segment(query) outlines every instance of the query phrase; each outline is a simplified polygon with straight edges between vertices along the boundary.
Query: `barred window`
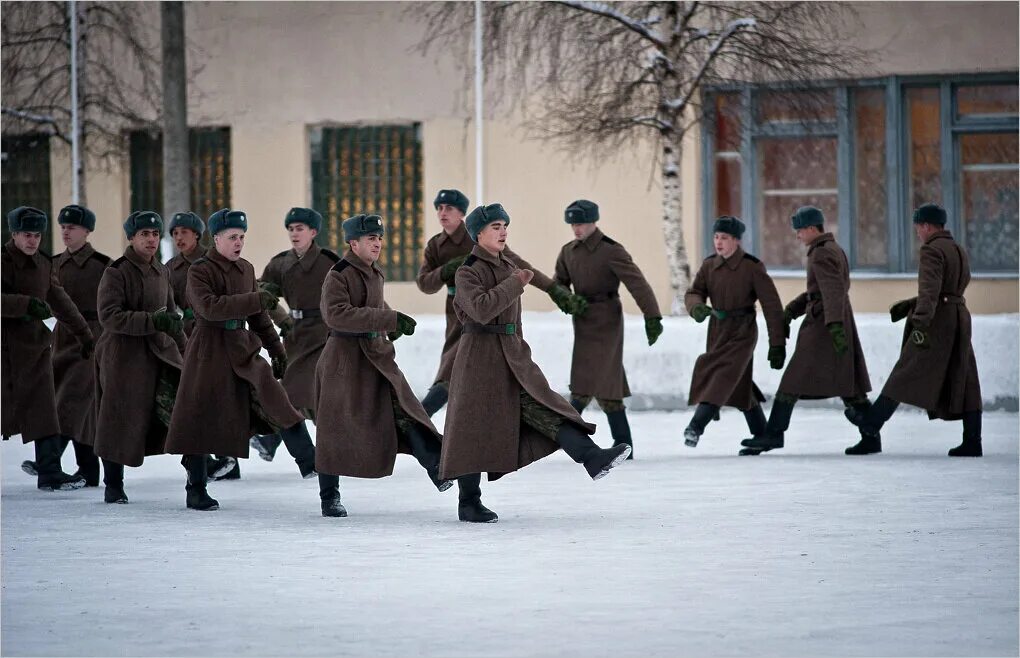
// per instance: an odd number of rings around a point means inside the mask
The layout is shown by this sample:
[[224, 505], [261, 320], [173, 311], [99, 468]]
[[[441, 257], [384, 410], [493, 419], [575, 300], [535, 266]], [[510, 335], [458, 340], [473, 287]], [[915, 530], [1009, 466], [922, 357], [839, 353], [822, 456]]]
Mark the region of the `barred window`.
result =
[[[189, 133], [189, 146], [191, 173], [191, 208], [174, 209], [174, 212], [191, 210], [205, 219], [218, 209], [231, 206], [231, 189], [230, 127], [209, 128], [190, 128]], [[134, 131], [129, 135], [130, 169], [130, 210], [155, 210], [162, 212], [163, 175], [162, 166], [162, 136], [160, 132]]]
[[20, 206], [30, 206], [45, 211], [50, 220], [41, 241], [42, 250], [48, 253], [54, 248], [52, 241], [54, 217], [51, 194], [49, 135], [41, 134], [28, 134], [30, 135], [2, 136], [2, 219], [2, 241], [4, 245], [11, 238], [6, 219], [7, 213]]
[[344, 246], [341, 224], [344, 219], [357, 214], [377, 214], [383, 217], [385, 228], [385, 245], [379, 263], [389, 281], [414, 281], [421, 256], [424, 215], [422, 185], [421, 124], [399, 125], [318, 127], [311, 131], [312, 204], [324, 216], [324, 226], [317, 239], [319, 243], [342, 253]]

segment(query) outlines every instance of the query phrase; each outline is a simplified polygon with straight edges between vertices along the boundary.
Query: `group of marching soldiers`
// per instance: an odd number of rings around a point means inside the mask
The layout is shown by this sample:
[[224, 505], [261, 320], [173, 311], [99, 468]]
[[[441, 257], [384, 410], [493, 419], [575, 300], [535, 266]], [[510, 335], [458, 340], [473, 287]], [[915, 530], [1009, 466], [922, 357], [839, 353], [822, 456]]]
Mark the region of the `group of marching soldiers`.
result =
[[[633, 442], [623, 401], [630, 394], [623, 366], [623, 314], [618, 287], [625, 285], [643, 314], [649, 347], [664, 331], [653, 290], [624, 247], [598, 230], [599, 206], [588, 200], [574, 201], [563, 214], [575, 238], [562, 247], [550, 279], [506, 246], [510, 216], [499, 203], [475, 207], [458, 189], [440, 189], [433, 203], [443, 230], [427, 242], [417, 284], [421, 292], [446, 294], [446, 331], [439, 371], [423, 400], [417, 400], [395, 360], [394, 341], [415, 331], [415, 319], [386, 305], [379, 261], [384, 246], [385, 224], [379, 215], [355, 215], [341, 224], [348, 250], [341, 256], [315, 243], [323, 218], [314, 209], [292, 208], [283, 220], [292, 247], [271, 258], [260, 278], [242, 254], [249, 219], [244, 211], [222, 208], [205, 221], [190, 211], [174, 214], [168, 228], [179, 253], [165, 265], [157, 258], [164, 220], [153, 211], [132, 212], [123, 225], [129, 245], [116, 261], [99, 253], [87, 242], [97, 217], [81, 205], [66, 206], [57, 217], [66, 251], [52, 259], [38, 249], [49, 218], [37, 208], [19, 207], [7, 215], [11, 238], [2, 251], [2, 434], [35, 443], [35, 460], [22, 464], [45, 491], [98, 486], [101, 460], [106, 503], [127, 503], [123, 466], [139, 467], [147, 455], [180, 454], [186, 473], [186, 506], [198, 510], [219, 509], [207, 488], [210, 479], [236, 479], [250, 448], [272, 461], [281, 442], [294, 458], [302, 478], [318, 478], [322, 516], [345, 517], [338, 477], [382, 478], [392, 473], [397, 453], [412, 454], [439, 492], [458, 484], [460, 521], [495, 522], [498, 516], [481, 503], [481, 474], [493, 480], [562, 449], [595, 480], [632, 457]], [[880, 397], [869, 402], [870, 383], [849, 300], [849, 263], [815, 207], [800, 208], [791, 218], [797, 238], [807, 248], [807, 290], [784, 307], [763, 263], [740, 247], [745, 225], [736, 217], [719, 217], [713, 227], [714, 254], [705, 259], [684, 299], [694, 321], [709, 320], [706, 352], [695, 363], [688, 403], [696, 408], [683, 437], [692, 448], [724, 405], [743, 411], [751, 434], [739, 454], [752, 455], [781, 448], [796, 400], [841, 397], [861, 438], [846, 454], [881, 453], [880, 430], [900, 402], [923, 408], [932, 418], [963, 419], [963, 441], [950, 456], [981, 456], [981, 398], [964, 293], [970, 277], [967, 254], [945, 229], [946, 211], [932, 203], [916, 209], [912, 220], [921, 243], [917, 297], [894, 304], [892, 320], [908, 319], [900, 357]], [[573, 320], [574, 339], [569, 402], [551, 389], [521, 333], [521, 295], [528, 284], [541, 289]], [[771, 368], [783, 368], [792, 320], [805, 317], [767, 420], [761, 406], [765, 398], [753, 381], [753, 353], [758, 337], [756, 303], [766, 319]], [[594, 398], [607, 417], [614, 445], [603, 449], [590, 439], [596, 428], [580, 415]], [[68, 442], [73, 444], [78, 472], [63, 473], [60, 458]], [[447, 403], [446, 426], [441, 434], [430, 418]], [[304, 421], [317, 424], [314, 445]], [[208, 250], [199, 242], [207, 230], [213, 241]], [[56, 318], [52, 335], [42, 321]]]

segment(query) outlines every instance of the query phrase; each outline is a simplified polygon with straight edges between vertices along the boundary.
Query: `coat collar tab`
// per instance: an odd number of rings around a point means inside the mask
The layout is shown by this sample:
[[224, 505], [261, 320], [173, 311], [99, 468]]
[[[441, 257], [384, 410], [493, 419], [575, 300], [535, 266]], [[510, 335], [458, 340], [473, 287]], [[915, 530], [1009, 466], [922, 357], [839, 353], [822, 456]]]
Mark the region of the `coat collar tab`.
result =
[[464, 223], [462, 220], [452, 234], [448, 234], [445, 230], [441, 231], [439, 240], [440, 244], [450, 241], [457, 245], [462, 244], [465, 239], [469, 237]]

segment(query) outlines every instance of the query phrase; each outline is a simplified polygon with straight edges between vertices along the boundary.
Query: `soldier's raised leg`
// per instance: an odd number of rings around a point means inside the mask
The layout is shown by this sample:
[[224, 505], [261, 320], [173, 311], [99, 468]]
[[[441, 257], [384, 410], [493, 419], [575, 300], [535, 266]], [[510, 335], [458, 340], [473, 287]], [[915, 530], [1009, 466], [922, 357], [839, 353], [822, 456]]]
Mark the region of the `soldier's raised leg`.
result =
[[290, 427], [281, 430], [279, 434], [289, 453], [293, 456], [303, 479], [310, 479], [316, 476], [315, 465], [315, 449], [304, 420]]
[[54, 491], [79, 489], [85, 486], [85, 478], [77, 474], [71, 475], [62, 471], [60, 460], [63, 447], [62, 439], [58, 434], [53, 436], [37, 439], [33, 442], [35, 449], [37, 477], [37, 487], [42, 490]]
[[798, 399], [797, 396], [778, 391], [775, 397], [766, 426], [765, 431], [763, 435], [742, 440], [740, 444], [746, 448], [739, 451], [739, 455], [756, 455], [768, 450], [784, 448], [784, 432], [788, 430], [794, 407]]
[[709, 423], [716, 418], [719, 412], [719, 406], [710, 403], [702, 402], [696, 406], [694, 414], [690, 422], [684, 432], [685, 444], [690, 447], [696, 447], [702, 434]]
[[521, 414], [522, 422], [560, 445], [570, 458], [576, 462], [583, 465], [588, 474], [594, 481], [606, 476], [610, 470], [624, 461], [631, 452], [631, 446], [624, 444], [605, 449], [599, 447], [590, 436], [558, 414], [540, 403], [523, 390], [520, 394], [521, 400]]
[[256, 450], [260, 458], [268, 462], [272, 462], [282, 440], [279, 433], [253, 436], [250, 440], [250, 446]]

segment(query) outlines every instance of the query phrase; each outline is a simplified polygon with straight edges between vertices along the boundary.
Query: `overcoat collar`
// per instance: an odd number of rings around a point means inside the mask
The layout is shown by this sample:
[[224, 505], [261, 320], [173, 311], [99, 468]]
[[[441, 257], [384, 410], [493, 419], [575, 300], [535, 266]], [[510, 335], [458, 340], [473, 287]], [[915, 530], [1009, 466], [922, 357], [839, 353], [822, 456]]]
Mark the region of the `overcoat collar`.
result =
[[[296, 250], [292, 249], [287, 258], [293, 257], [294, 261], [300, 266], [303, 272], [309, 272], [314, 265], [316, 260], [322, 250], [317, 243], [313, 241], [308, 249], [302, 257], [298, 257]], [[289, 269], [290, 263], [287, 264]]]
[[240, 271], [243, 271], [240, 258], [236, 261], [231, 261], [223, 256], [214, 248], [207, 251], [206, 259], [218, 265], [225, 272], [233, 267]]
[[69, 260], [71, 260], [80, 268], [84, 267], [95, 251], [91, 244], [86, 242], [77, 252], [70, 252], [66, 250], [59, 256], [59, 264], [61, 266]]
[[148, 262], [136, 252], [130, 244], [125, 248], [124, 257], [144, 273], [148, 269], [159, 272], [162, 265], [155, 256]]
[[732, 271], [737, 269], [743, 259], [745, 253], [739, 245], [732, 255], [728, 259], [718, 255], [714, 259], [713, 269], [718, 269], [725, 266]]
[[438, 241], [440, 245], [448, 241], [452, 241], [454, 244], [458, 245], [462, 244], [465, 238], [468, 238], [468, 234], [464, 223], [462, 220], [452, 234], [448, 234], [445, 230], [442, 230]]
[[600, 229], [596, 228], [591, 234], [582, 240], [575, 239], [574, 244], [575, 248], [582, 245], [590, 252], [593, 252], [601, 243], [604, 236]]
[[4, 246], [12, 257], [15, 264], [18, 269], [24, 269], [29, 267], [34, 268], [38, 267], [39, 263], [39, 259], [43, 257], [38, 250], [34, 255], [30, 256], [26, 254], [17, 247], [11, 238]]
[[351, 265], [367, 276], [377, 275], [384, 278], [386, 277], [378, 265], [378, 261], [372, 264], [371, 266], [349, 249], [344, 255], [344, 259], [351, 263]]
[[943, 238], [947, 238], [952, 239], [952, 235], [950, 231], [944, 229], [935, 232], [931, 235], [925, 240], [925, 245], [930, 244], [937, 239]]
[[198, 244], [191, 254], [192, 255], [187, 255], [182, 252], [178, 254], [181, 258], [175, 261], [173, 265], [175, 269], [188, 265], [189, 267], [201, 258], [207, 256], [207, 250]]
[[493, 255], [481, 246], [476, 244], [473, 248], [471, 253], [479, 259], [498, 266], [508, 262], [503, 256], [502, 251], [497, 255]]
[[826, 242], [830, 241], [834, 241], [834, 235], [830, 232], [825, 232], [818, 236], [809, 243], [808, 252], [809, 254], [817, 247], [822, 245]]

